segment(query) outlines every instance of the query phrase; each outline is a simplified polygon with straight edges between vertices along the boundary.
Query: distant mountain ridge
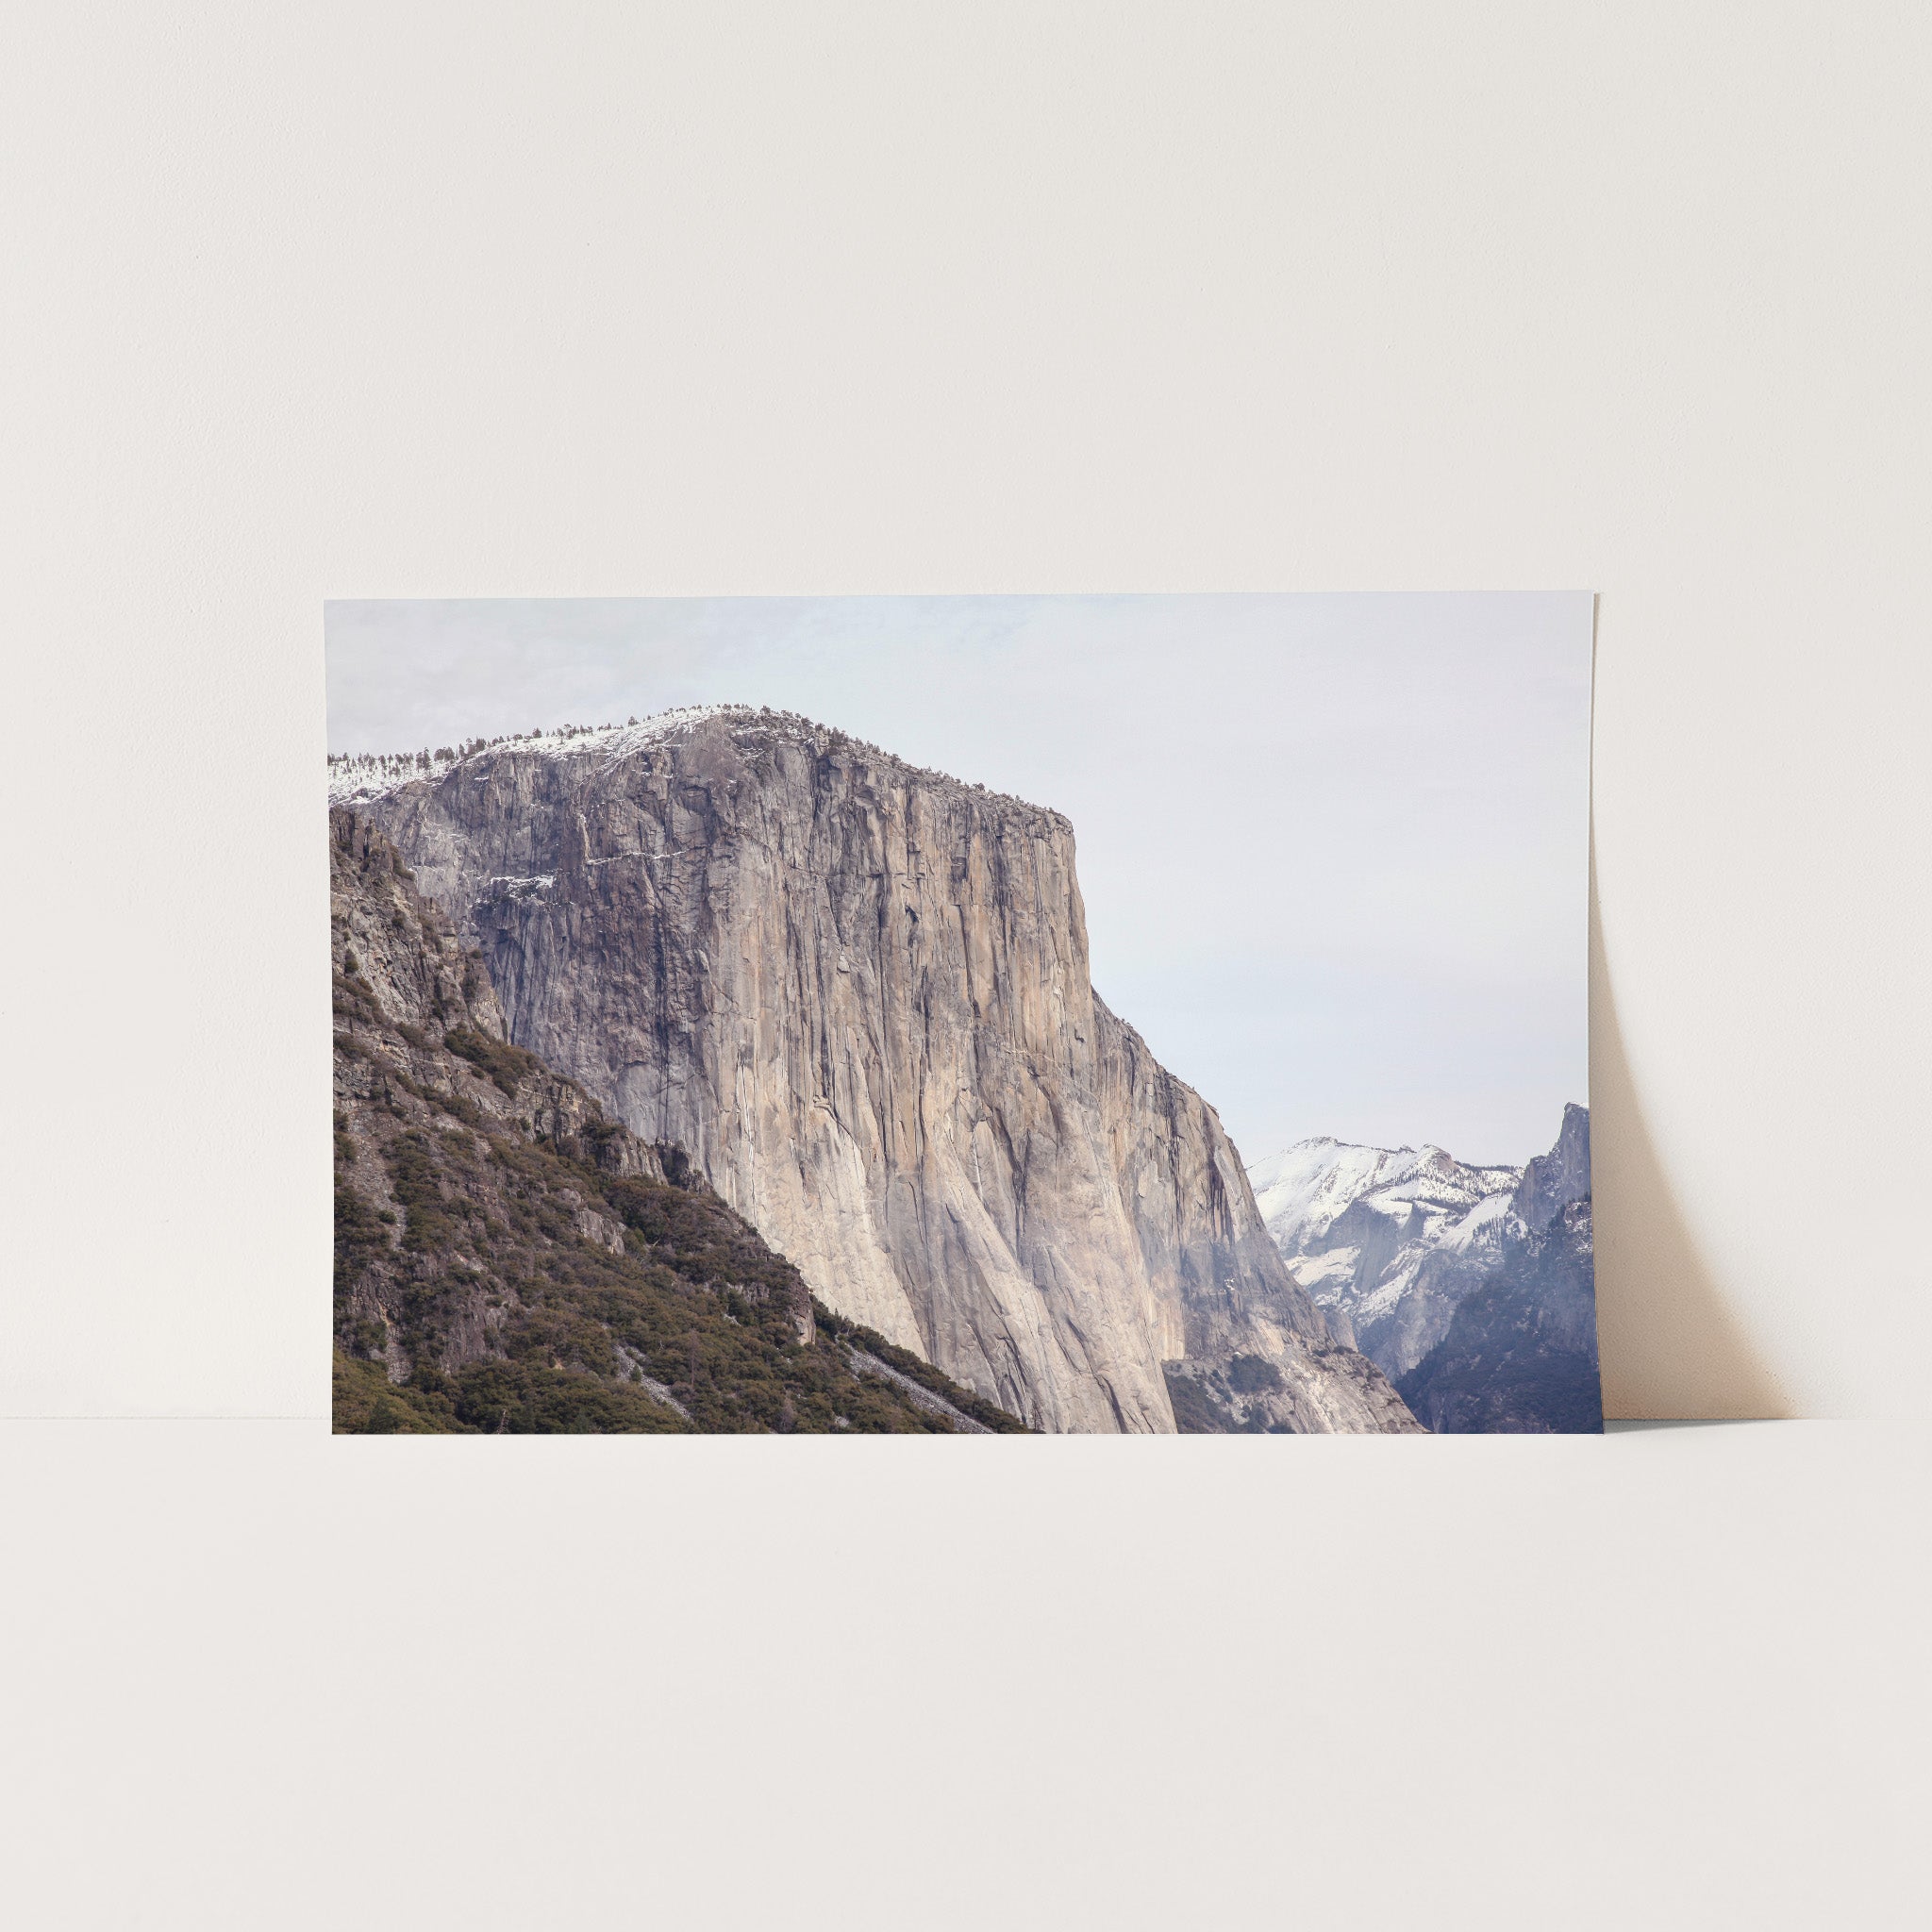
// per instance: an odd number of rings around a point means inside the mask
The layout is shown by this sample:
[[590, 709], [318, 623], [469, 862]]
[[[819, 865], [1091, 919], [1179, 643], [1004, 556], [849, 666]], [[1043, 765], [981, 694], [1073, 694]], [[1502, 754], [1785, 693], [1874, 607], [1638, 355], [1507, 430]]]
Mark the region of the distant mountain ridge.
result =
[[1550, 1152], [1518, 1167], [1461, 1163], [1439, 1147], [1381, 1149], [1318, 1136], [1248, 1169], [1259, 1209], [1294, 1278], [1320, 1307], [1337, 1335], [1351, 1340], [1393, 1379], [1418, 1419], [1433, 1430], [1593, 1430], [1602, 1427], [1595, 1325], [1588, 1110], [1572, 1104]]
[[1394, 1376], [1407, 1372], [1443, 1337], [1456, 1303], [1491, 1269], [1500, 1254], [1501, 1224], [1524, 1171], [1511, 1165], [1474, 1166], [1457, 1161], [1440, 1147], [1382, 1149], [1317, 1137], [1248, 1169], [1261, 1214], [1294, 1276], [1336, 1326]]

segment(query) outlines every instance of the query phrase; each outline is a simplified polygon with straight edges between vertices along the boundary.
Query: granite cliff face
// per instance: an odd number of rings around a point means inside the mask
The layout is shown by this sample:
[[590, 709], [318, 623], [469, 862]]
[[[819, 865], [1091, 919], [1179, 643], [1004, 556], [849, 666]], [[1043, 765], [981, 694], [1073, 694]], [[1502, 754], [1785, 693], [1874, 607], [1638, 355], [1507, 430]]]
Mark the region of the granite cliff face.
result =
[[695, 1175], [679, 1151], [642, 1144], [575, 1086], [496, 1035], [498, 1012], [479, 961], [417, 892], [387, 839], [348, 811], [331, 812], [331, 909], [335, 1026], [335, 1425], [339, 1432], [1009, 1432], [1020, 1424], [918, 1360], [813, 1302], [803, 1279]]
[[628, 727], [503, 741], [456, 758], [332, 764], [331, 796], [381, 826], [487, 965], [509, 1037], [584, 1087], [643, 1141], [683, 1147], [722, 1196], [796, 1265], [819, 1298], [1041, 1428], [1171, 1431], [1178, 1393], [1187, 1426], [1395, 1431], [1418, 1426], [1382, 1373], [1337, 1339], [1281, 1261], [1219, 1119], [1092, 992], [1071, 824], [1058, 814], [915, 768], [843, 735], [790, 716], [734, 708], [669, 716]]

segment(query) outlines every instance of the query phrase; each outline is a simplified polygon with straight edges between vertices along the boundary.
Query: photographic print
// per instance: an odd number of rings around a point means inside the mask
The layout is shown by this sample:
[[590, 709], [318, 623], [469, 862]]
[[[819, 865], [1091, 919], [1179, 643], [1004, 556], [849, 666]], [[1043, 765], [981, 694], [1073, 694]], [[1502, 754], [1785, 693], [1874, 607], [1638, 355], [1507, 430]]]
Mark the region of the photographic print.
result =
[[334, 1425], [339, 1432], [1287, 1433], [1598, 1431], [1585, 984], [1592, 601], [1586, 593], [345, 601], [326, 607], [336, 1228]]

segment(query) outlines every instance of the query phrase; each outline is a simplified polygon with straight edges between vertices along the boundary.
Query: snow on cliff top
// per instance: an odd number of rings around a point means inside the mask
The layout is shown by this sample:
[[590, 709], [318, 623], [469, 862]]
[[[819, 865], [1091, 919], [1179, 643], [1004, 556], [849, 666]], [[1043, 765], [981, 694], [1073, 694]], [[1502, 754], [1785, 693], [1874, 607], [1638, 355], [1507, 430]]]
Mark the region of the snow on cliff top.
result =
[[391, 754], [329, 754], [328, 794], [330, 805], [351, 805], [375, 801], [413, 783], [438, 780], [458, 770], [500, 754], [531, 755], [558, 759], [593, 759], [606, 769], [637, 753], [681, 738], [709, 720], [725, 718], [735, 725], [788, 740], [818, 753], [842, 746], [868, 753], [908, 774], [1000, 798], [1066, 824], [1059, 813], [914, 765], [883, 748], [795, 713], [745, 705], [711, 704], [677, 708], [623, 724], [591, 727], [574, 726], [467, 741], [457, 746]]
[[679, 708], [622, 724], [589, 727], [569, 726], [484, 740], [470, 740], [458, 746], [391, 754], [330, 754], [328, 761], [328, 791], [331, 804], [347, 804], [375, 799], [421, 779], [437, 778], [490, 754], [506, 751], [556, 758], [599, 756], [608, 763], [682, 734], [708, 719], [735, 710], [749, 711], [751, 708], [713, 705]]

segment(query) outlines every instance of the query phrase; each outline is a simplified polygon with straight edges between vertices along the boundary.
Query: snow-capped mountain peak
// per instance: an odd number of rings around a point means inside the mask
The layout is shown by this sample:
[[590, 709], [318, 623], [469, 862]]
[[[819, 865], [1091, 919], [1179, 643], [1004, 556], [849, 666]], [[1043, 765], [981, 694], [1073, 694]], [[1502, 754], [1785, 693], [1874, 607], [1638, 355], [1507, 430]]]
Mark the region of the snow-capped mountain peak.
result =
[[1248, 1169], [1262, 1217], [1295, 1277], [1324, 1309], [1333, 1326], [1378, 1359], [1377, 1348], [1404, 1374], [1439, 1339], [1460, 1294], [1492, 1264], [1523, 1171], [1517, 1167], [1466, 1165], [1434, 1143], [1391, 1149], [1348, 1143], [1324, 1136], [1305, 1141]]
[[[1247, 1170], [1263, 1219], [1296, 1280], [1319, 1305], [1338, 1335], [1360, 1348], [1409, 1392], [1405, 1376], [1432, 1373], [1422, 1366], [1447, 1339], [1465, 1303], [1475, 1309], [1502, 1285], [1523, 1304], [1509, 1319], [1561, 1324], [1530, 1292], [1547, 1275], [1564, 1322], [1575, 1328], [1574, 1277], [1590, 1265], [1588, 1113], [1571, 1105], [1555, 1147], [1525, 1166], [1465, 1164], [1436, 1144], [1391, 1149], [1351, 1144], [1325, 1136], [1306, 1140]], [[1572, 1380], [1594, 1388], [1594, 1355], [1578, 1347], [1563, 1357]], [[1552, 1344], [1540, 1333], [1520, 1339], [1525, 1363], [1542, 1361]], [[1490, 1310], [1483, 1346], [1493, 1348], [1500, 1316]]]
[[1403, 1226], [1412, 1225], [1419, 1211], [1436, 1240], [1479, 1203], [1496, 1195], [1506, 1202], [1522, 1178], [1521, 1168], [1466, 1166], [1434, 1144], [1389, 1149], [1346, 1143], [1326, 1136], [1308, 1139], [1247, 1169], [1262, 1215], [1278, 1244], [1289, 1257], [1324, 1246], [1330, 1229], [1357, 1201]]

